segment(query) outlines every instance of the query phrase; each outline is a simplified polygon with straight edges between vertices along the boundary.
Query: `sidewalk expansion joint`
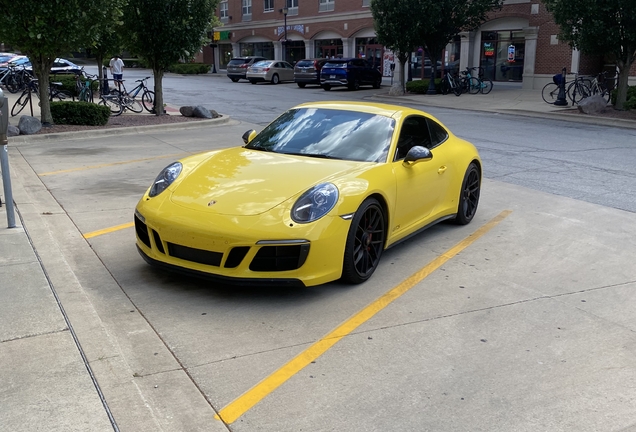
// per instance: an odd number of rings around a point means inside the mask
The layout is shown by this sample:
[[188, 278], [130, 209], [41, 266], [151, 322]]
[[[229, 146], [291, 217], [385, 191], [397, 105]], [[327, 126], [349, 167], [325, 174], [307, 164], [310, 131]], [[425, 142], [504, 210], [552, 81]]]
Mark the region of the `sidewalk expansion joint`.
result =
[[28, 334], [16, 337], [3, 340], [0, 340], [0, 343], [10, 342], [14, 341], [27, 339], [42, 336], [54, 334], [61, 333], [69, 331], [69, 327], [65, 327], [65, 328], [43, 332]]

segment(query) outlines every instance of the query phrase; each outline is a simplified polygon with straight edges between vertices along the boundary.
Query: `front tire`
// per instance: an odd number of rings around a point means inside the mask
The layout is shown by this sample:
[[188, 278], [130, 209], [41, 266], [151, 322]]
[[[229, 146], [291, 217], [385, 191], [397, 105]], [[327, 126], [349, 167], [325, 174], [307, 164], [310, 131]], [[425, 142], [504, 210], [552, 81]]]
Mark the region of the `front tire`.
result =
[[147, 91], [143, 93], [142, 98], [142, 106], [143, 104], [145, 110], [152, 113], [154, 112], [154, 100], [155, 100], [153, 91]]
[[367, 198], [362, 204], [353, 217], [346, 240], [342, 276], [342, 280], [348, 283], [357, 284], [364, 282], [370, 278], [378, 266], [383, 252], [386, 238], [386, 230], [385, 215], [378, 201], [373, 198]]
[[481, 176], [478, 166], [473, 161], [469, 166], [465, 174], [459, 196], [459, 200], [457, 214], [454, 220], [457, 225], [465, 225], [471, 222], [476, 212], [479, 203]]
[[559, 86], [555, 83], [548, 83], [543, 87], [542, 92], [542, 97], [544, 101], [549, 104], [554, 104], [558, 98], [559, 92]]
[[11, 116], [17, 116], [24, 108], [28, 102], [29, 100], [29, 94], [25, 92], [23, 92], [23, 93], [14, 104], [11, 111]]
[[323, 84], [325, 85], [322, 85], [322, 88], [326, 91], [330, 91], [331, 89], [331, 85], [327, 84]]
[[120, 115], [123, 111], [123, 107], [120, 103], [116, 96], [103, 96], [99, 102], [99, 105], [103, 105], [109, 107], [112, 116], [116, 116]]

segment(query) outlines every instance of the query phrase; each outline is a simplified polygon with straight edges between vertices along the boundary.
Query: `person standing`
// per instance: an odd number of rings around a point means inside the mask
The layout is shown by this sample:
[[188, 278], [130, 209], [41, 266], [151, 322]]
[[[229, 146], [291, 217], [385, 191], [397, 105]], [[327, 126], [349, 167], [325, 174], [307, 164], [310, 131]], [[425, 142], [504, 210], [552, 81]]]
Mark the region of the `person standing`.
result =
[[111, 59], [109, 64], [111, 73], [113, 75], [113, 79], [116, 85], [119, 92], [121, 93], [121, 85], [123, 77], [124, 61], [116, 54]]

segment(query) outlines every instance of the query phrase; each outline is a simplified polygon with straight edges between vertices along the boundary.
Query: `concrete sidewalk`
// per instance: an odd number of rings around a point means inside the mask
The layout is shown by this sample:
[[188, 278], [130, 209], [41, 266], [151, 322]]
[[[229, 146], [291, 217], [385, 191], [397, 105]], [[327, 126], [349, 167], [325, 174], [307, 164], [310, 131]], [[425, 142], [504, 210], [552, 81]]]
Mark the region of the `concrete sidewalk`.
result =
[[[30, 229], [21, 225], [20, 213], [16, 212], [17, 228], [6, 228], [7, 208], [4, 203], [0, 210], [0, 330], [0, 424], [0, 429], [10, 431], [95, 431], [118, 430], [112, 418], [75, 334], [57, 294], [48, 274], [59, 269], [47, 269], [43, 267], [29, 235]], [[636, 128], [636, 121], [590, 117], [572, 113], [572, 107], [560, 108], [544, 103], [538, 90], [523, 90], [517, 85], [495, 83], [493, 91], [488, 95], [464, 95], [457, 97], [450, 95], [409, 95], [395, 98], [387, 96], [388, 87], [382, 89], [382, 96], [375, 96], [376, 100], [440, 107], [535, 116], [548, 118]], [[34, 203], [17, 202], [19, 212], [30, 212]], [[13, 182], [13, 191], [24, 191], [39, 185], [19, 184]], [[9, 100], [9, 111], [19, 95], [5, 94]], [[39, 107], [34, 103], [34, 115], [39, 117]], [[10, 124], [16, 124], [20, 116], [10, 118]], [[15, 195], [30, 196], [22, 192]], [[73, 287], [62, 287], [67, 290]]]

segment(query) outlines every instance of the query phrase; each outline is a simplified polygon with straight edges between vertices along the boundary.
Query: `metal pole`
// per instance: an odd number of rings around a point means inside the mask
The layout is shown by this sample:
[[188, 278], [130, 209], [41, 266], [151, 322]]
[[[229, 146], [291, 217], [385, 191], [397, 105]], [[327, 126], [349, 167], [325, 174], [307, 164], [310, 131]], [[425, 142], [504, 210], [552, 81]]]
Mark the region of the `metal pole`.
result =
[[7, 137], [8, 121], [8, 101], [0, 89], [0, 170], [2, 174], [3, 187], [5, 196], [7, 217], [8, 228], [15, 228], [15, 212], [11, 184], [8, 156], [8, 141]]

